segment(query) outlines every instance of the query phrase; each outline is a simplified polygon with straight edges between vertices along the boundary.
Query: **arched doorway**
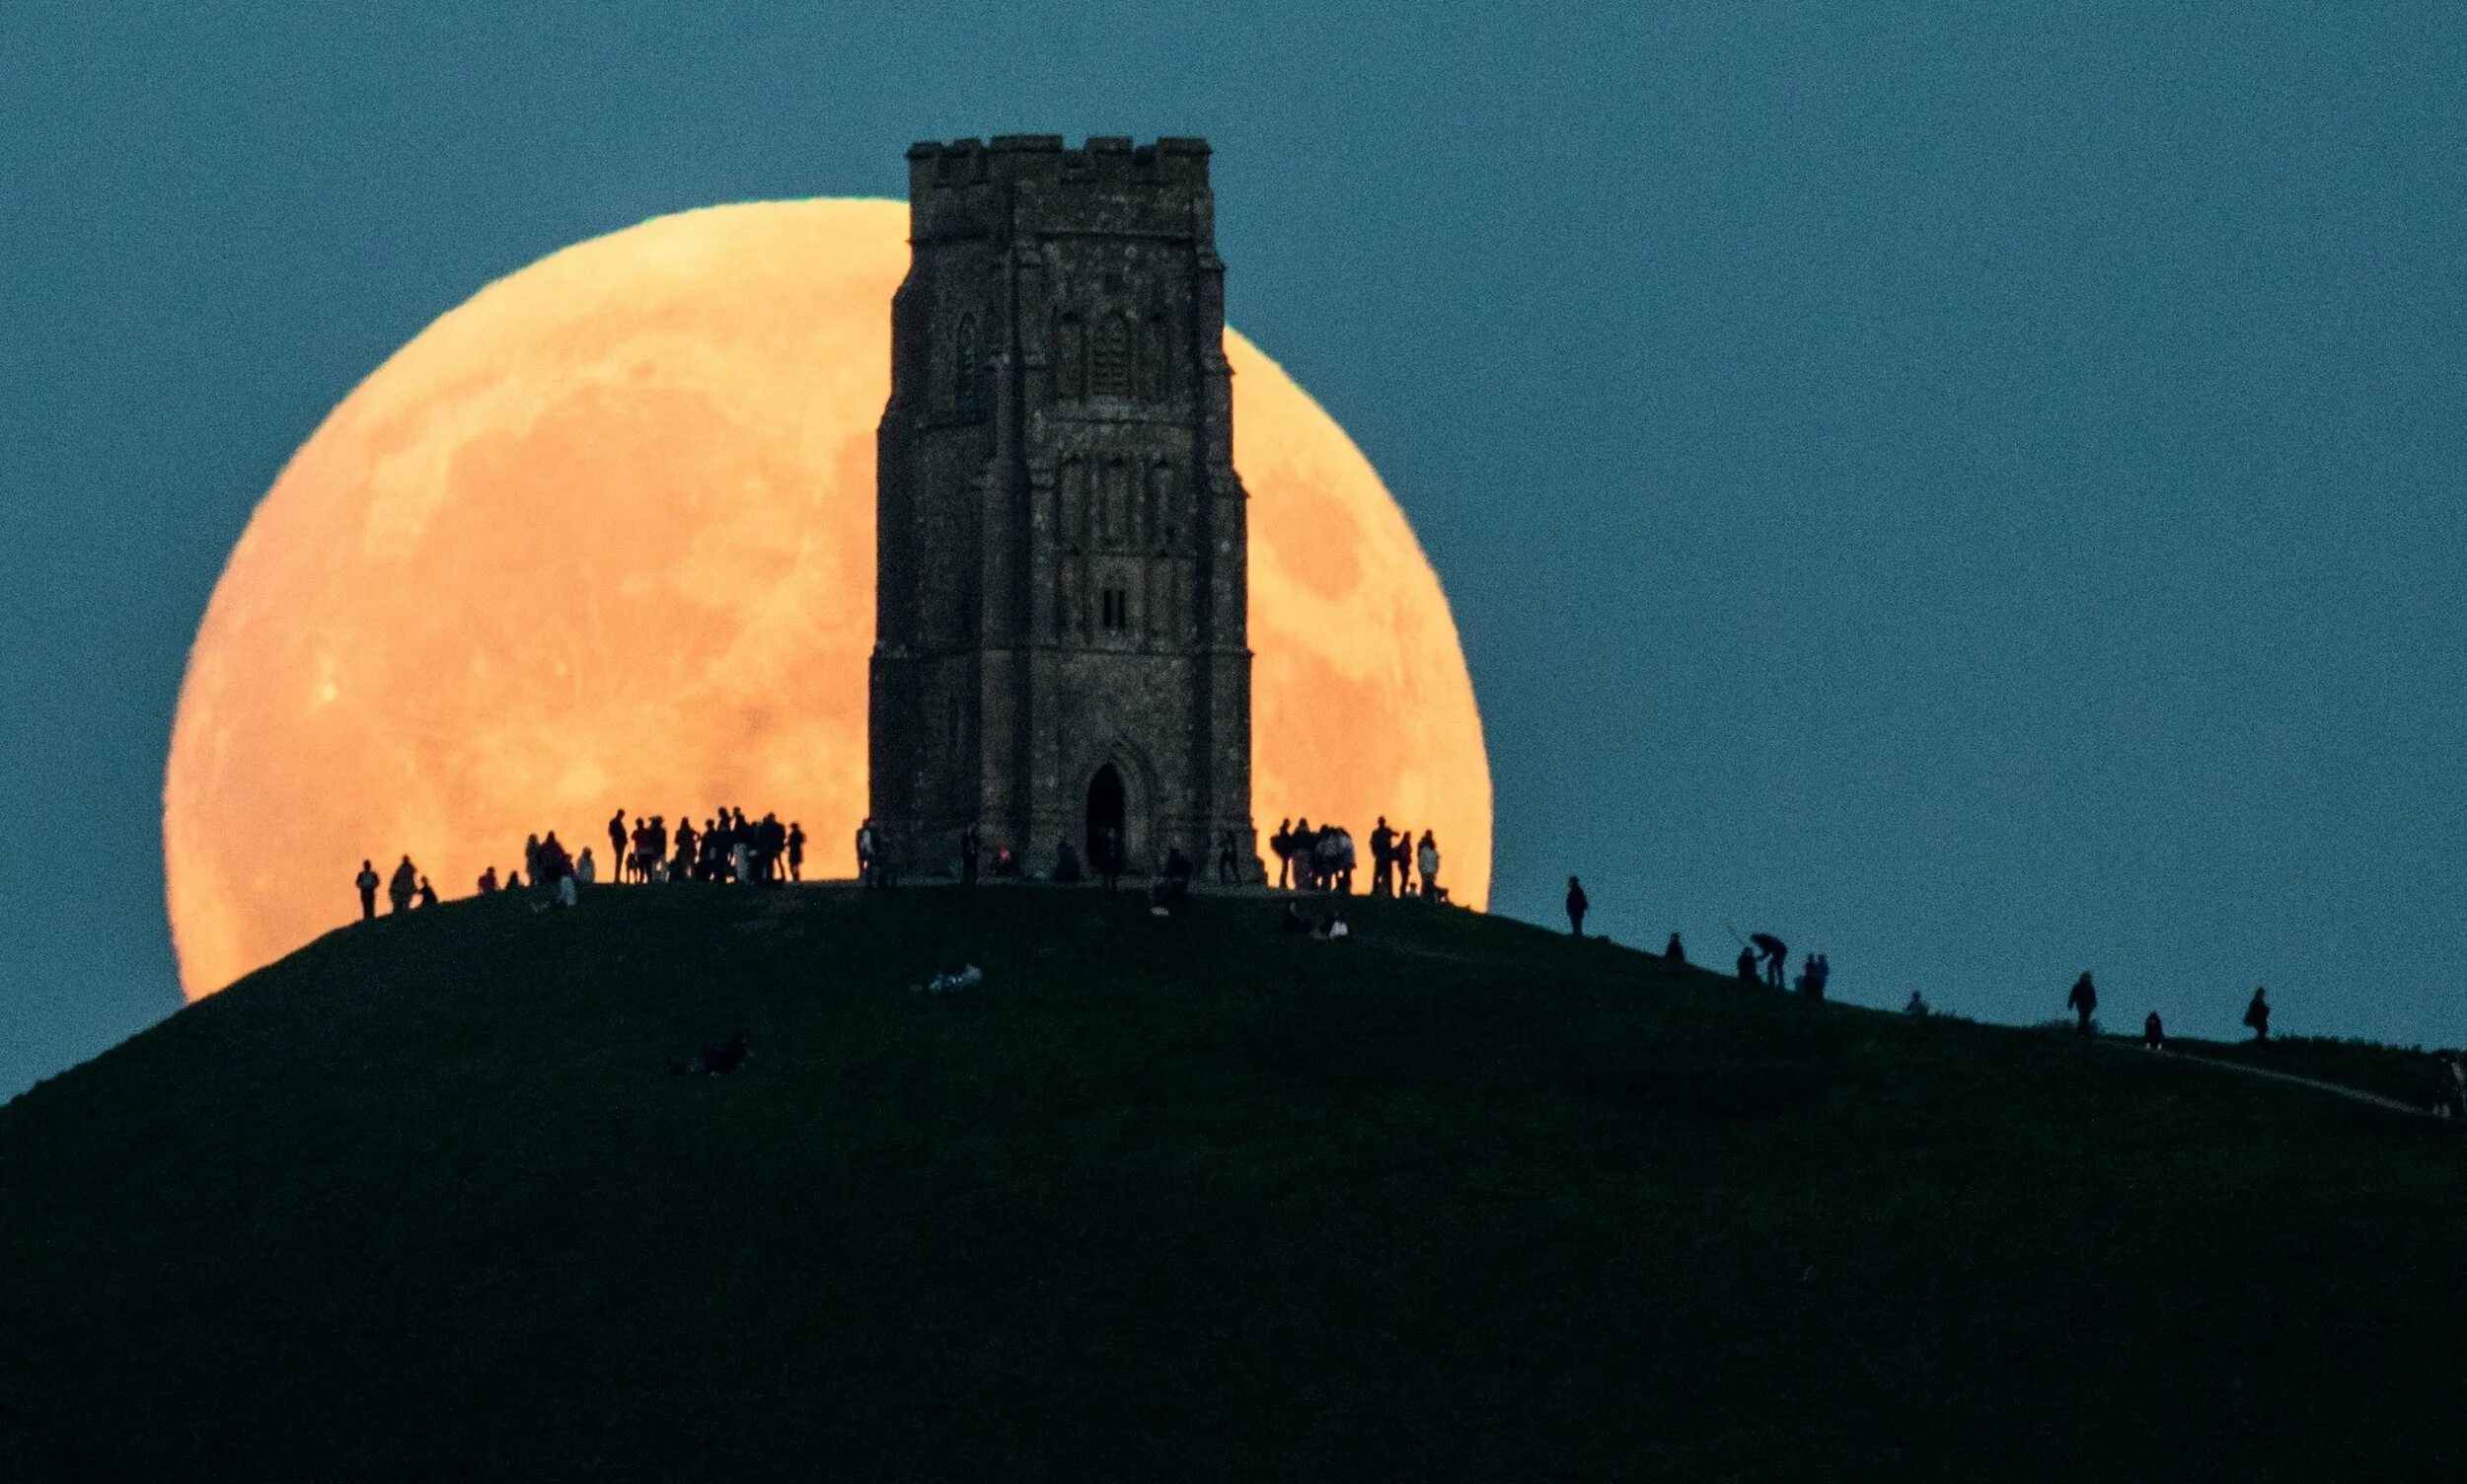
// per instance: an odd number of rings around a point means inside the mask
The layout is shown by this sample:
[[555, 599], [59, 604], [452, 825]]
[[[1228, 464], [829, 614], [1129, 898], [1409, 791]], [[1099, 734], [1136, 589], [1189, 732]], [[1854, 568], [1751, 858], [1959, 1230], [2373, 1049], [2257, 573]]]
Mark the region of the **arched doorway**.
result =
[[1104, 867], [1106, 831], [1111, 830], [1116, 849], [1127, 852], [1126, 803], [1123, 780], [1114, 766], [1107, 764], [1099, 768], [1089, 785], [1086, 803], [1085, 841], [1086, 858], [1090, 869], [1101, 871]]

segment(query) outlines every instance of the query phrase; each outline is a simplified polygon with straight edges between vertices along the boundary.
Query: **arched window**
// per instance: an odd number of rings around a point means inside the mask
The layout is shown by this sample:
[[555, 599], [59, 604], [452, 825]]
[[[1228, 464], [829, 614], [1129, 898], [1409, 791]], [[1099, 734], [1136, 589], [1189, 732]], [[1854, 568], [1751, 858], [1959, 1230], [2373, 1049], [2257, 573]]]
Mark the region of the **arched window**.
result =
[[1131, 325], [1128, 316], [1117, 314], [1105, 317], [1099, 324], [1094, 348], [1091, 381], [1092, 393], [1097, 396], [1128, 397], [1132, 389], [1131, 340]]
[[964, 416], [978, 411], [981, 364], [981, 354], [977, 322], [973, 314], [963, 314], [958, 325], [955, 340], [953, 371], [954, 378], [953, 403], [955, 409]]
[[1076, 313], [1066, 313], [1060, 317], [1057, 327], [1055, 352], [1055, 383], [1059, 398], [1075, 400], [1086, 395], [1086, 339], [1082, 319]]

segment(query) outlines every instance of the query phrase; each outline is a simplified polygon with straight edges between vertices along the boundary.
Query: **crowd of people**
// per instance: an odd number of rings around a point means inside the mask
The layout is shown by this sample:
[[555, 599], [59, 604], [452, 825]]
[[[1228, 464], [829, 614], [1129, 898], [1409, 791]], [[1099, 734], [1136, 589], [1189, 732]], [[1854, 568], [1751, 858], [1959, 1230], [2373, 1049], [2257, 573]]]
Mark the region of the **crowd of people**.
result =
[[619, 862], [617, 881], [639, 883], [690, 882], [777, 883], [801, 881], [807, 838], [799, 822], [781, 823], [774, 812], [752, 821], [742, 808], [720, 807], [697, 829], [690, 815], [680, 817], [672, 837], [665, 816], [638, 817], [631, 827], [620, 808], [606, 826], [613, 858]]
[[[1330, 822], [1315, 827], [1307, 818], [1283, 820], [1267, 843], [1277, 861], [1276, 888], [1353, 895], [1358, 861], [1355, 841], [1347, 827]], [[1425, 829], [1417, 847], [1409, 829], [1395, 830], [1381, 816], [1370, 836], [1372, 867], [1371, 896], [1419, 896], [1438, 903], [1448, 900], [1447, 890], [1439, 882], [1442, 857], [1433, 832]]]

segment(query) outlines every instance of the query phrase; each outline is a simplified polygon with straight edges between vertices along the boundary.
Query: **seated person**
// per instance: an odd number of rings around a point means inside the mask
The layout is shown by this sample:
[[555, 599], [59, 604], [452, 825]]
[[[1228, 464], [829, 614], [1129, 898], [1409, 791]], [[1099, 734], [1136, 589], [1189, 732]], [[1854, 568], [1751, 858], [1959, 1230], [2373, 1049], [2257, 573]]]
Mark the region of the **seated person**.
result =
[[1310, 922], [1301, 914], [1296, 901], [1290, 898], [1284, 904], [1281, 922], [1282, 929], [1286, 934], [1293, 935], [1310, 934], [1315, 930]]

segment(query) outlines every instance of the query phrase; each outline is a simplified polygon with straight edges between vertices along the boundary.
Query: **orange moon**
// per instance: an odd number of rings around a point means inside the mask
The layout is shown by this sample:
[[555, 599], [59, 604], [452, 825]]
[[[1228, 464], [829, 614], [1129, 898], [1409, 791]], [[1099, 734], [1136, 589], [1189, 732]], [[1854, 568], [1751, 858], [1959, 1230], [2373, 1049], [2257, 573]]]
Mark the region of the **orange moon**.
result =
[[[908, 264], [905, 203], [836, 199], [724, 206], [668, 216], [561, 251], [491, 285], [436, 322], [353, 390], [292, 458], [235, 547], [201, 623], [178, 705], [165, 785], [166, 897], [186, 996], [195, 1000], [358, 915], [351, 880], [366, 857], [384, 874], [407, 852], [445, 897], [467, 895], [484, 866], [517, 867], [525, 835], [550, 830], [605, 855], [611, 811], [703, 819], [723, 803], [804, 824], [810, 875], [854, 873], [853, 831], [866, 808], [866, 663], [873, 638], [874, 431], [888, 391], [889, 301]], [[1232, 331], [1236, 466], [1250, 494], [1254, 809], [1264, 838], [1288, 814], [1341, 822], [1365, 838], [1377, 817], [1436, 835], [1456, 900], [1485, 905], [1491, 868], [1492, 793], [1476, 704], [1446, 596], [1397, 504], [1344, 431], [1276, 363]]]

